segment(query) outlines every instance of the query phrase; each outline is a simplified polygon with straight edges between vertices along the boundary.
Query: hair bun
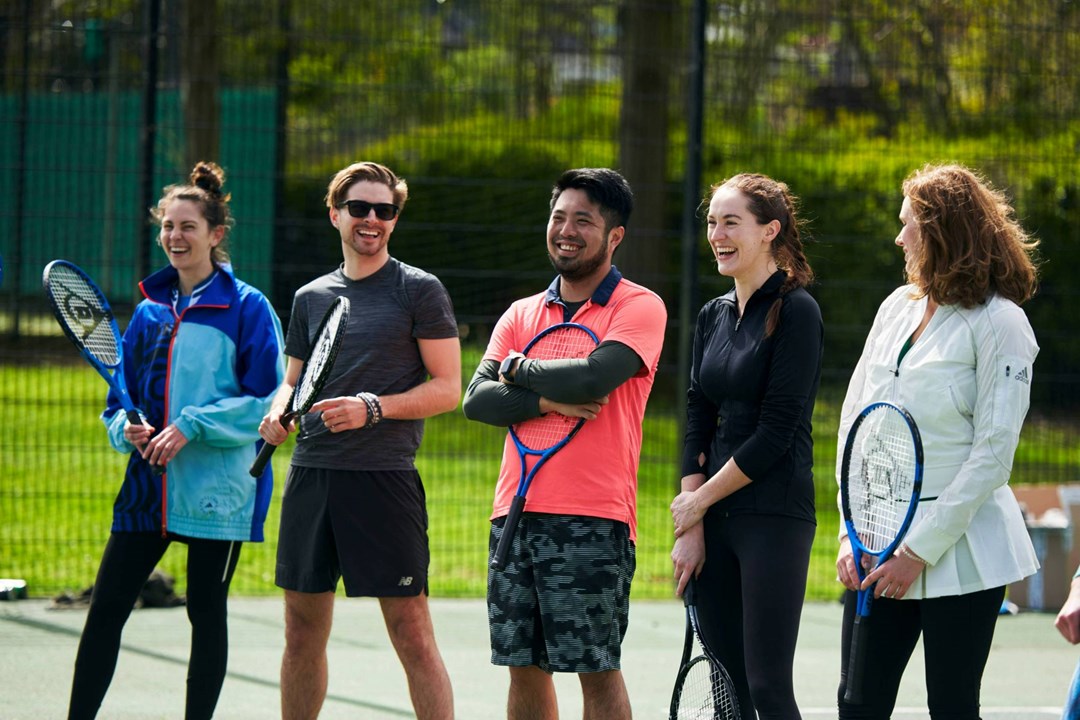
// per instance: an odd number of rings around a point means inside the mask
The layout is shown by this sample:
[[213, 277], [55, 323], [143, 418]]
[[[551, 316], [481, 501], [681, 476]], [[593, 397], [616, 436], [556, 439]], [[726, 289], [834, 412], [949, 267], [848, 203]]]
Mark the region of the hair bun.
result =
[[225, 177], [224, 171], [216, 163], [206, 161], [197, 163], [191, 173], [190, 178], [192, 185], [196, 186], [214, 196], [221, 196]]

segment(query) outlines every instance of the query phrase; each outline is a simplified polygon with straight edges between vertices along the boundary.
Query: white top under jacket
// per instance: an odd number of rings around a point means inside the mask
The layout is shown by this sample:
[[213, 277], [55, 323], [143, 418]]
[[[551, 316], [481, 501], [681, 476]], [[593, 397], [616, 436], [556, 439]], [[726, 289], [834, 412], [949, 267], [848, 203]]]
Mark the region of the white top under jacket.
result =
[[842, 410], [837, 458], [837, 482], [847, 431], [862, 408], [874, 401], [889, 401], [908, 410], [918, 426], [924, 447], [923, 499], [905, 539], [906, 546], [930, 564], [904, 596], [907, 600], [963, 594], [1013, 583], [1036, 572], [1039, 566], [1018, 502], [1008, 485], [1014, 453], [1029, 405], [1033, 363], [1039, 349], [1026, 315], [1015, 303], [995, 295], [976, 307], [940, 306], [918, 340], [897, 365], [902, 346], [922, 321], [928, 298], [913, 299], [914, 286], [899, 287], [881, 305], [851, 379]]

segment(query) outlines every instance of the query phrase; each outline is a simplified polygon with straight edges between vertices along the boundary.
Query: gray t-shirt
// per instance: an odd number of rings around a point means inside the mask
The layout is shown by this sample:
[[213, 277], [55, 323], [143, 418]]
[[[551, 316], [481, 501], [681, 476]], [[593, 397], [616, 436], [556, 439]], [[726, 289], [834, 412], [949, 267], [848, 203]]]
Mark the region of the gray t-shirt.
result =
[[[321, 318], [335, 297], [343, 295], [351, 301], [347, 333], [329, 378], [318, 399], [355, 395], [361, 391], [382, 395], [402, 393], [426, 381], [429, 375], [422, 361], [417, 339], [445, 339], [459, 336], [449, 292], [434, 275], [391, 258], [379, 271], [359, 281], [346, 278], [341, 267], [296, 291], [284, 350], [288, 356], [307, 360]], [[302, 417], [292, 463], [301, 467], [356, 470], [400, 470], [413, 468], [415, 455], [423, 434], [423, 420], [383, 420], [372, 428], [330, 434], [317, 412]]]

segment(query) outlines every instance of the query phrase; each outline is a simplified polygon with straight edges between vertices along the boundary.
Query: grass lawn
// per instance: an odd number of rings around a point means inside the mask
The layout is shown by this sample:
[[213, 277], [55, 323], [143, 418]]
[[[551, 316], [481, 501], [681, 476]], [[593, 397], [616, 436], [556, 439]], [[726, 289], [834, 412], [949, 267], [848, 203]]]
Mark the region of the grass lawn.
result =
[[[111, 520], [111, 506], [126, 460], [108, 446], [99, 418], [106, 386], [91, 368], [77, 361], [72, 350], [73, 361], [38, 364], [0, 364], [0, 398], [10, 414], [7, 430], [0, 441], [0, 576], [25, 578], [32, 595], [50, 595], [66, 589], [78, 591], [92, 583]], [[487, 520], [505, 430], [466, 421], [459, 411], [428, 420], [418, 464], [427, 489], [432, 549], [431, 592], [438, 596], [480, 596], [485, 591]], [[646, 418], [639, 481], [638, 569], [633, 587], [634, 597], [668, 597], [671, 592], [671, 528], [667, 507], [677, 483], [680, 444], [675, 416], [652, 405]], [[839, 594], [833, 570], [838, 522], [832, 473], [835, 461], [836, 393], [823, 392], [815, 411], [818, 518], [818, 539], [814, 546], [808, 598], [829, 599]], [[1065, 482], [1078, 476], [1080, 453], [1074, 425], [1037, 418], [1028, 421], [1017, 456], [1013, 482]], [[235, 594], [274, 594], [273, 574], [280, 494], [292, 447], [291, 442], [274, 455], [275, 495], [266, 527], [267, 543], [245, 545], [233, 588]], [[185, 553], [175, 546], [166, 556], [162, 566], [183, 584]], [[463, 364], [469, 374], [476, 364], [477, 351], [469, 350]]]

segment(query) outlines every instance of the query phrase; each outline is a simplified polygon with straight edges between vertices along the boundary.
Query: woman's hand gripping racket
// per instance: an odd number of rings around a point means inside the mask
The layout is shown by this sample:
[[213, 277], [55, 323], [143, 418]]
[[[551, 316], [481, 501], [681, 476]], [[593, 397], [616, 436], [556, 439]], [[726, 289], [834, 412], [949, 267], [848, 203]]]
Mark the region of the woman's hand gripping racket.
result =
[[[669, 720], [740, 720], [739, 703], [733, 682], [725, 669], [710, 650], [700, 632], [697, 613], [695, 580], [691, 578], [684, 590], [683, 597], [686, 610], [686, 630], [683, 653], [670, 705]], [[701, 645], [702, 653], [691, 658], [695, 634]]]
[[[506, 565], [514, 534], [524, 508], [529, 487], [539, 470], [550, 458], [570, 441], [585, 422], [584, 418], [568, 417], [554, 412], [510, 426], [509, 433], [517, 449], [521, 465], [521, 477], [505, 521], [500, 539], [490, 563], [491, 568], [502, 570]], [[590, 329], [578, 323], [561, 323], [547, 328], [536, 335], [522, 351], [526, 359], [547, 360], [585, 358], [597, 347], [598, 339]], [[530, 455], [539, 457], [530, 471], [527, 466], [527, 459]]]
[[[843, 514], [856, 568], [860, 581], [865, 580], [867, 573], [894, 553], [910, 525], [918, 505], [922, 481], [923, 453], [920, 435], [914, 420], [906, 410], [890, 403], [876, 402], [866, 407], [855, 420], [847, 437], [841, 467], [841, 497]], [[859, 590], [846, 677], [845, 701], [854, 704], [862, 703], [862, 679], [867, 653], [868, 620], [874, 595], [874, 586]]]
[[[106, 297], [99, 287], [81, 268], [65, 260], [54, 260], [44, 268], [42, 280], [45, 291], [57, 321], [67, 337], [76, 347], [82, 356], [109, 384], [125, 412], [129, 423], [133, 425], [147, 425], [146, 420], [134, 405], [127, 389], [123, 371], [123, 353], [122, 338], [117, 322]], [[151, 466], [154, 472], [160, 474], [164, 470], [159, 466]]]
[[[346, 333], [351, 305], [346, 297], [337, 296], [324, 315], [316, 333], [310, 356], [303, 365], [295, 385], [286, 411], [280, 417], [280, 424], [287, 430], [294, 419], [307, 413], [328, 380]], [[249, 472], [254, 477], [260, 477], [278, 446], [265, 442]]]

